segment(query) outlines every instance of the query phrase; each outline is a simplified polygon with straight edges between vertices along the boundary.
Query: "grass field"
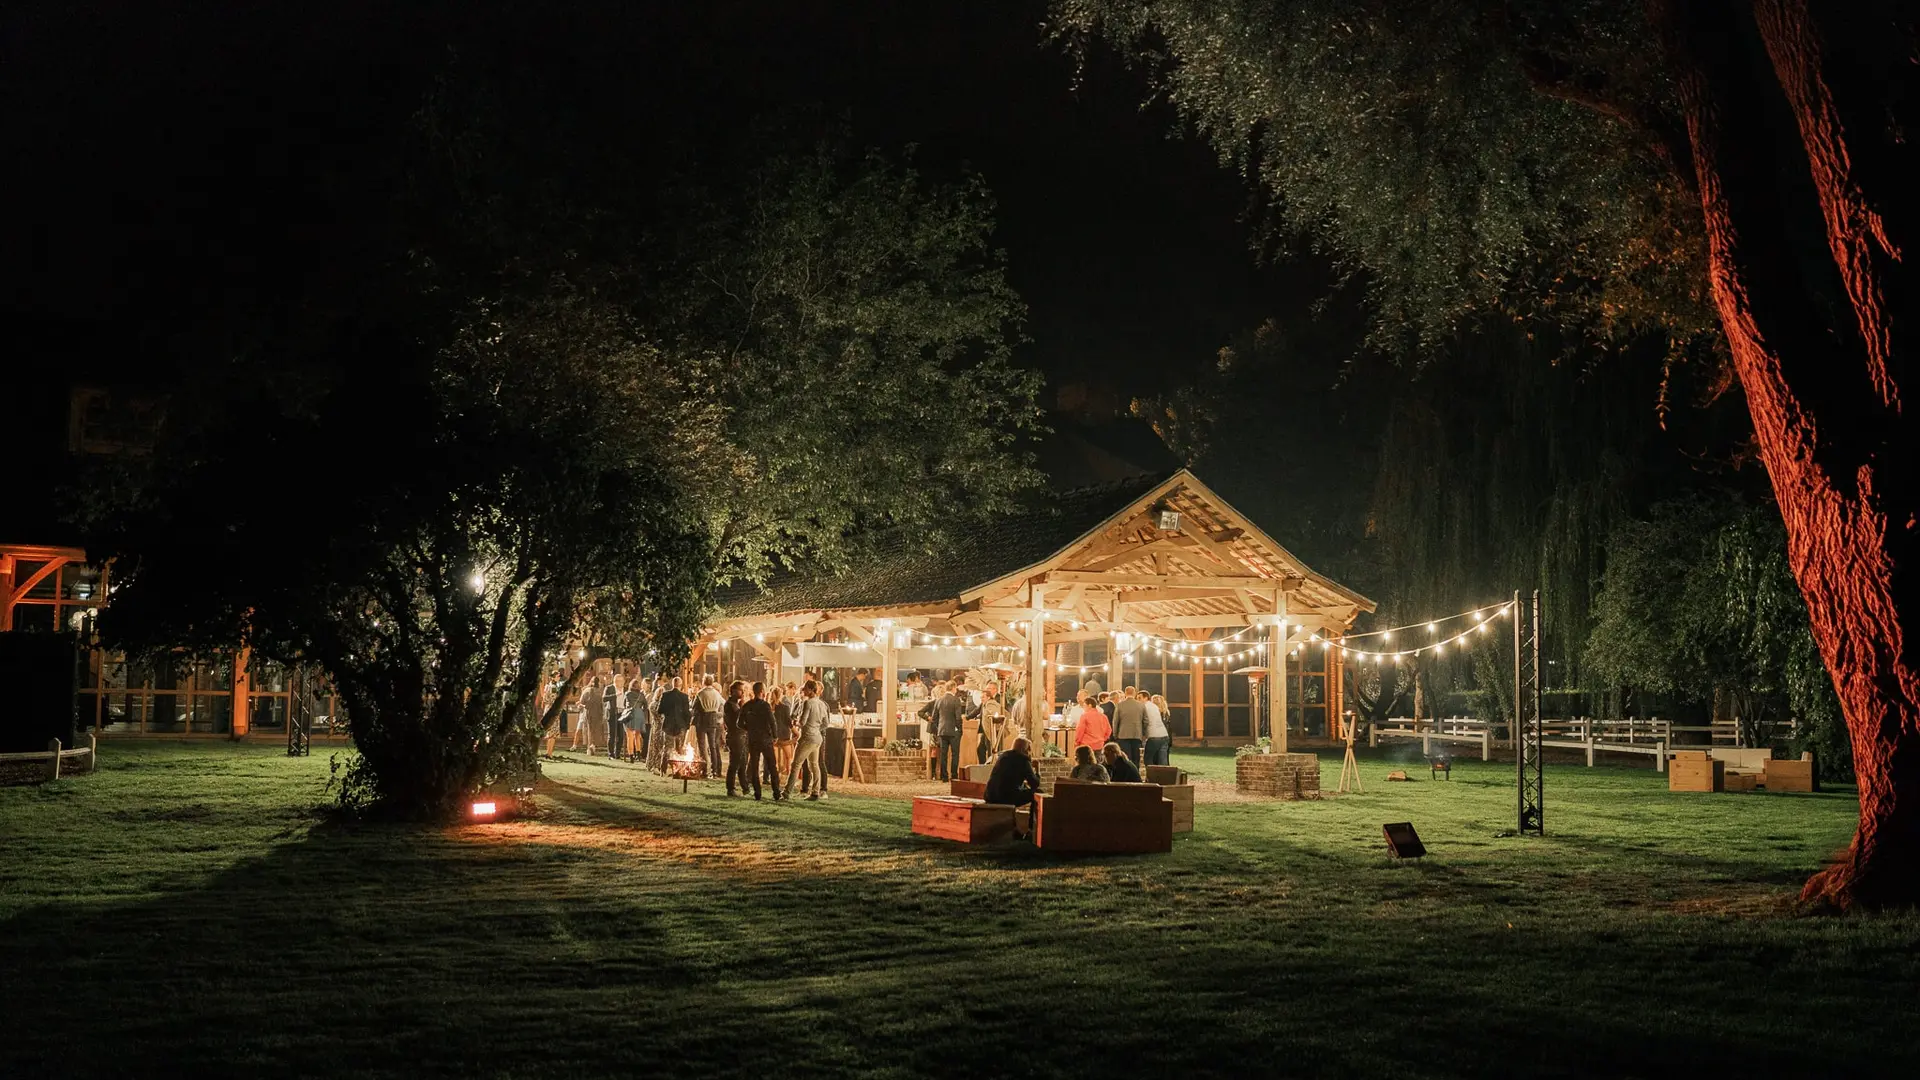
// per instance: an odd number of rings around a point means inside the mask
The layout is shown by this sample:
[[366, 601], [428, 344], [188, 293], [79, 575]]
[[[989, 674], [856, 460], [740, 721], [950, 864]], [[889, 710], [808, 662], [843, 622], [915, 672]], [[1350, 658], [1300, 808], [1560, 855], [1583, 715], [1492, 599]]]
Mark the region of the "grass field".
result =
[[[0, 1076], [204, 1074], [366, 1076], [925, 1076], [1914, 1075], [1919, 1072], [1920, 916], [1806, 917], [1791, 909], [1797, 884], [1850, 836], [1852, 795], [1674, 795], [1647, 769], [1551, 767], [1546, 839], [1512, 837], [1512, 766], [1460, 764], [1452, 782], [1384, 783], [1385, 759], [1364, 760], [1368, 794], [1309, 803], [1207, 802], [1169, 857], [1056, 858], [1022, 847], [968, 849], [910, 836], [905, 801], [838, 794], [825, 803], [756, 804], [604, 762], [552, 763], [539, 820], [443, 829], [337, 824], [321, 813], [326, 757], [290, 760], [269, 747], [110, 743], [96, 775], [0, 791]], [[1417, 865], [1385, 857], [1379, 824], [1412, 819], [1434, 854]], [[1207, 780], [1231, 781], [1230, 754], [1181, 753], [1174, 759]]]

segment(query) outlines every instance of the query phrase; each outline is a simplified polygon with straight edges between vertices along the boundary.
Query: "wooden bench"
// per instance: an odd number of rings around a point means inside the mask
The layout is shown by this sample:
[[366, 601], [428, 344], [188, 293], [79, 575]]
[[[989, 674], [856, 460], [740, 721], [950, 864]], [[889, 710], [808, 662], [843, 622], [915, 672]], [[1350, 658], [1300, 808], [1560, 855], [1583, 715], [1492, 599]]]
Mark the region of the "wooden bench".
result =
[[954, 779], [950, 782], [950, 789], [949, 794], [956, 797], [985, 800], [987, 786], [985, 782], [966, 779]]
[[1764, 774], [1763, 784], [1769, 792], [1803, 792], [1810, 793], [1818, 790], [1813, 758], [1810, 753], [1804, 753], [1800, 760], [1772, 760], [1768, 762]]
[[951, 796], [916, 796], [913, 801], [911, 832], [916, 834], [965, 843], [988, 843], [1013, 835], [1015, 808], [1008, 805], [987, 803], [981, 800]]
[[1044, 850], [1083, 852], [1137, 853], [1171, 851], [1174, 805], [1157, 784], [1114, 784], [1082, 783], [1064, 779], [1056, 782], [1053, 793], [1036, 797], [1033, 825], [1035, 845]]
[[1714, 758], [1705, 750], [1695, 751], [1679, 751], [1672, 754], [1668, 771], [1669, 791], [1710, 792], [1720, 792], [1725, 790], [1725, 763]]

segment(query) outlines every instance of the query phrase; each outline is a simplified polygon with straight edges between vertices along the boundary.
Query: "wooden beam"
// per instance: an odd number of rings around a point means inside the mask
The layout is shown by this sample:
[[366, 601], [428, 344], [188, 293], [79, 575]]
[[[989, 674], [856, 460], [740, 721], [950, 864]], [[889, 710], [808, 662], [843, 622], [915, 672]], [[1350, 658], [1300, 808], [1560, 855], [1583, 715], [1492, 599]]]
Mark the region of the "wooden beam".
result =
[[1221, 597], [1230, 597], [1236, 595], [1238, 590], [1227, 588], [1151, 588], [1124, 591], [1118, 594], [1119, 602], [1123, 605], [1175, 602]]
[[[1109, 574], [1093, 572], [1059, 570], [1044, 575], [1046, 584], [1085, 584], [1089, 585], [1227, 589], [1245, 587], [1272, 589], [1277, 584], [1276, 580], [1250, 575]], [[1289, 589], [1297, 588], [1301, 578], [1289, 578], [1284, 586]]]
[[1197, 616], [1168, 616], [1158, 621], [1170, 628], [1177, 629], [1236, 627], [1251, 625], [1249, 618], [1244, 614], [1223, 613]]

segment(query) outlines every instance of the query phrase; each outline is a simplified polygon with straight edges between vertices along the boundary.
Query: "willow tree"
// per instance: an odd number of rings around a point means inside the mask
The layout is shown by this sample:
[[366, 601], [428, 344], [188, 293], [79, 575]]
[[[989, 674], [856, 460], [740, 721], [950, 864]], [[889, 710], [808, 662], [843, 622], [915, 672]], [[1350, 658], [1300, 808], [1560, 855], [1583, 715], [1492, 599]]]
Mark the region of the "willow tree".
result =
[[1284, 226], [1314, 238], [1368, 278], [1384, 339], [1434, 340], [1474, 314], [1493, 311], [1575, 325], [1601, 338], [1659, 330], [1684, 353], [1717, 354], [1740, 384], [1785, 527], [1790, 563], [1848, 723], [1861, 797], [1861, 822], [1846, 857], [1808, 882], [1803, 896], [1843, 907], [1920, 901], [1920, 679], [1905, 631], [1920, 605], [1914, 570], [1920, 536], [1914, 427], [1901, 398], [1910, 377], [1915, 190], [1916, 28], [1909, 10], [1892, 0], [1814, 6], [1806, 0], [1650, 0], [1649, 4], [1443, 1], [1415, 5], [1349, 0], [1056, 0], [1062, 34], [1102, 34], [1150, 60], [1165, 94], [1236, 163], [1273, 194]]

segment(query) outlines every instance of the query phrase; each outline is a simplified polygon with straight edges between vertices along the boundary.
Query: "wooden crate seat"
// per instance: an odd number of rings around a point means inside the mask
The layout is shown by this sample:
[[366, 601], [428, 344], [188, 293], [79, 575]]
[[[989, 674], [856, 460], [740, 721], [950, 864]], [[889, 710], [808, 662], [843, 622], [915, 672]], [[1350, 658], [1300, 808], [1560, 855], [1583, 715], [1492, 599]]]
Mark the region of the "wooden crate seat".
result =
[[987, 843], [1012, 835], [1014, 828], [1014, 806], [987, 803], [979, 799], [949, 796], [918, 796], [914, 798], [911, 831], [916, 834], [965, 843]]
[[1045, 850], [1088, 852], [1163, 852], [1171, 850], [1174, 805], [1156, 784], [1113, 784], [1081, 783], [1063, 779], [1056, 783], [1052, 794], [1037, 796], [1034, 817], [1035, 845]]
[[968, 779], [954, 779], [950, 783], [950, 795], [958, 797], [985, 800], [987, 783]]

